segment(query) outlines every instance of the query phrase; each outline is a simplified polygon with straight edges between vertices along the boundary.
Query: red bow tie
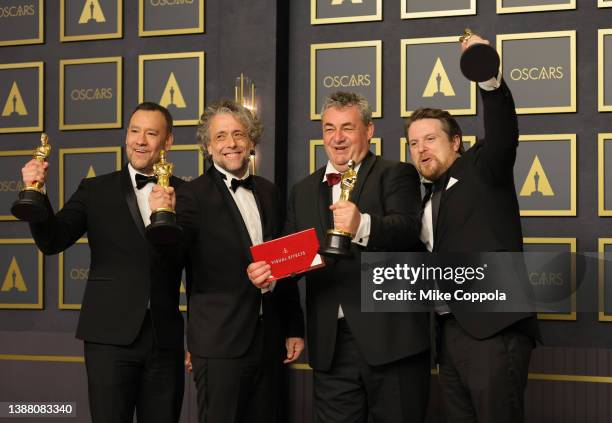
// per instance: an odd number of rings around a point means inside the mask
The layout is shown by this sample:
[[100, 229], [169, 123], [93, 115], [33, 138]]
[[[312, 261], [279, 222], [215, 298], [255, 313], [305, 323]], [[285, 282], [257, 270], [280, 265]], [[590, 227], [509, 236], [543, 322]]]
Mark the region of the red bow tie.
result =
[[337, 184], [340, 183], [341, 179], [341, 174], [339, 173], [327, 173], [326, 175], [326, 179], [328, 186], [332, 186]]

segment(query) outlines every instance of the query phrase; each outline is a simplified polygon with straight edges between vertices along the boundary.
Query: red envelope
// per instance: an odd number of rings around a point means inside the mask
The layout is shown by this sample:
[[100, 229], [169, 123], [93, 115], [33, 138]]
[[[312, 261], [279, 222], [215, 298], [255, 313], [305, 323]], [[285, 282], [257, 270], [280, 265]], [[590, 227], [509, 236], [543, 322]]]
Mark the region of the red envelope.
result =
[[279, 238], [257, 245], [251, 247], [252, 256], [254, 261], [265, 261], [271, 266], [272, 276], [267, 280], [271, 281], [301, 273], [321, 267], [325, 265], [318, 253], [319, 248], [319, 244], [315, 229], [311, 228], [303, 231]]

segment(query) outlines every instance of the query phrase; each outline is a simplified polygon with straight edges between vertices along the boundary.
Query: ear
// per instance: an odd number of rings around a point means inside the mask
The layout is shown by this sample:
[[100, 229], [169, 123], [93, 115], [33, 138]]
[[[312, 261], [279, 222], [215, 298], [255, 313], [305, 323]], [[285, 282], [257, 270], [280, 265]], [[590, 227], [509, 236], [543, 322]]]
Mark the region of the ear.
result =
[[250, 150], [248, 151], [252, 151], [255, 150], [255, 146], [254, 142], [249, 138], [251, 137], [247, 137], [248, 142], [247, 147]]
[[462, 140], [460, 136], [458, 135], [454, 135], [452, 141], [452, 147], [454, 152], [459, 152], [460, 147]]
[[375, 128], [375, 127], [373, 122], [370, 122], [367, 128], [367, 135], [369, 141], [373, 136]]
[[165, 147], [165, 151], [169, 151], [170, 150], [173, 143], [173, 134], [168, 134], [170, 135], [166, 138]]

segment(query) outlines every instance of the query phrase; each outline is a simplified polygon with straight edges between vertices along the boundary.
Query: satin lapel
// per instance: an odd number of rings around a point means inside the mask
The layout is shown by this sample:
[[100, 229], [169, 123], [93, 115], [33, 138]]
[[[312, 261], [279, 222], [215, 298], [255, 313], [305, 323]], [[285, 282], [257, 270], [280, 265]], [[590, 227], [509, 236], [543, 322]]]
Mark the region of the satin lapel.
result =
[[441, 222], [443, 222], [447, 211], [447, 207], [445, 205], [447, 198], [447, 192], [446, 187], [451, 176], [452, 176], [450, 170], [444, 177], [444, 181], [441, 190], [441, 194], [437, 220], [434, 230], [435, 237], [434, 238], [434, 246], [438, 244], [438, 240], [442, 237], [445, 227]]
[[252, 244], [247, 228], [240, 212], [221, 175], [213, 165], [209, 172], [222, 196], [234, 223], [234, 226], [238, 232], [239, 238], [241, 243], [244, 247], [244, 250], [248, 257], [250, 257], [250, 252], [249, 248]]
[[350, 201], [355, 204], [359, 204], [359, 199], [367, 178], [373, 167], [377, 159], [375, 155], [368, 151], [358, 171], [356, 184], [349, 197]]
[[142, 219], [135, 194], [129, 171], [127, 167], [128, 166], [124, 166], [121, 172], [121, 183], [123, 194], [125, 199], [131, 215], [140, 233], [144, 238], [144, 223]]
[[252, 176], [253, 180], [253, 193], [259, 213], [260, 217], [260, 223], [262, 227], [262, 237], [263, 241], [267, 241], [271, 239], [273, 235], [272, 230], [270, 223], [266, 214], [266, 210], [270, 210], [268, 209], [275, 206], [272, 204], [263, 204], [263, 195], [259, 186], [257, 182], [257, 178], [254, 176]]
[[332, 213], [329, 207], [332, 202], [332, 190], [327, 183], [322, 182], [324, 171], [325, 173], [325, 167], [322, 170], [316, 173], [316, 178], [314, 179], [315, 185], [314, 184], [315, 192], [312, 198], [317, 198], [319, 214], [319, 225], [321, 230], [321, 234], [324, 236], [328, 229], [331, 229], [333, 222]]

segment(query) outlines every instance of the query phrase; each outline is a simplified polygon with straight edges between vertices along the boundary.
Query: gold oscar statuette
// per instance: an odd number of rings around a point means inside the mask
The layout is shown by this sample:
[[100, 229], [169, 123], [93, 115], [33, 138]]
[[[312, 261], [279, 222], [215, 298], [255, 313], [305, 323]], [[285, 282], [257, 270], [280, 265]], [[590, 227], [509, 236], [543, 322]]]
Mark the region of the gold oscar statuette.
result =
[[[319, 253], [325, 256], [338, 258], [345, 257], [351, 257], [352, 255], [350, 247], [353, 234], [335, 228], [327, 231], [325, 246], [320, 249]], [[357, 179], [357, 173], [354, 168], [355, 164], [353, 160], [350, 160], [348, 164], [348, 169], [342, 173], [340, 182], [341, 190], [339, 201], [348, 201], [352, 190], [353, 190]]]
[[[155, 244], [173, 244], [179, 241], [182, 231], [181, 227], [176, 222], [176, 216], [174, 210], [166, 207], [162, 207], [152, 211], [150, 218], [151, 222], [146, 228], [145, 232], [148, 239]], [[157, 179], [157, 184], [166, 190], [170, 185], [170, 180], [173, 170], [174, 165], [166, 160], [166, 153], [163, 149], [160, 153], [160, 158], [158, 163], [154, 164], [153, 168], [153, 172]]]
[[[19, 192], [19, 197], [13, 204], [11, 208], [11, 213], [20, 220], [31, 222], [40, 222], [46, 220], [48, 217], [47, 201], [43, 192], [44, 182], [40, 181], [35, 181]], [[40, 145], [33, 151], [33, 158], [41, 163], [46, 161], [50, 154], [51, 150], [51, 146], [48, 142], [48, 137], [46, 133], [42, 133], [40, 139]]]

